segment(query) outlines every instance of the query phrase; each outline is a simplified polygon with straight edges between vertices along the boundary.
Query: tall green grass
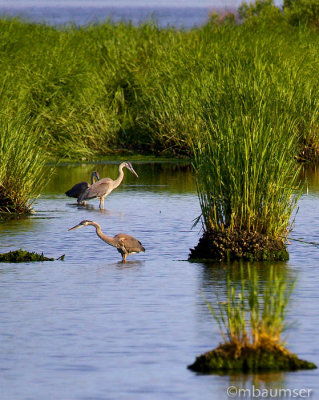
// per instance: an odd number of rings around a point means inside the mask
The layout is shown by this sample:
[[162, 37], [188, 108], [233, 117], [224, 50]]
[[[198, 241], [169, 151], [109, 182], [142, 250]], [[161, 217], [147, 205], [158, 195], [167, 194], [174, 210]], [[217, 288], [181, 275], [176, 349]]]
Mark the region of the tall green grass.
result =
[[[50, 136], [50, 151], [53, 157], [90, 158], [125, 150], [166, 155], [190, 155], [192, 140], [207, 129], [207, 118], [221, 125], [232, 124], [233, 119], [224, 108], [241, 103], [244, 114], [249, 111], [256, 97], [254, 91], [261, 91], [269, 86], [274, 90], [265, 91], [263, 105], [278, 96], [282, 100], [277, 110], [295, 125], [300, 146], [310, 138], [318, 143], [318, 82], [317, 75], [319, 59], [318, 32], [277, 24], [271, 26], [209, 22], [205, 26], [187, 31], [171, 28], [163, 29], [150, 22], [137, 27], [130, 24], [108, 22], [81, 28], [72, 26], [61, 29], [12, 20], [0, 20], [1, 60], [0, 88], [7, 82], [2, 94], [3, 98], [1, 109], [4, 113], [14, 103], [18, 105], [24, 104], [36, 126]], [[253, 112], [265, 113], [256, 103]], [[268, 114], [262, 123], [273, 123]]]
[[5, 115], [1, 117], [0, 124], [0, 213], [30, 213], [32, 210], [32, 204], [39, 194], [50, 174], [51, 168], [45, 167], [46, 155], [43, 149], [39, 149], [38, 143], [39, 131], [34, 129], [31, 122], [25, 119], [21, 115], [8, 121]]
[[[277, 120], [270, 121], [261, 113], [256, 117], [249, 115], [245, 115], [241, 109], [238, 114], [233, 120], [231, 114], [222, 121], [209, 120], [207, 124], [207, 131], [194, 142], [194, 165], [199, 198], [205, 230], [213, 229], [219, 231], [226, 229], [251, 232], [256, 232], [275, 238], [286, 238], [290, 225], [290, 219], [298, 199], [298, 168], [293, 157], [296, 147], [295, 125], [281, 114], [277, 114]], [[259, 103], [260, 108], [264, 108], [263, 104]]]
[[281, 38], [277, 38], [277, 33], [271, 34], [261, 42], [256, 41], [253, 47], [247, 47], [244, 38], [249, 34], [242, 32], [243, 37], [235, 39], [229, 48], [224, 50], [223, 60], [215, 64], [211, 83], [206, 89], [202, 107], [199, 111], [202, 122], [202, 132], [193, 138], [194, 167], [205, 232], [211, 229], [218, 231], [244, 231], [261, 234], [276, 239], [285, 238], [290, 228], [291, 215], [297, 203], [299, 190], [298, 177], [299, 169], [293, 157], [298, 153], [298, 146], [303, 139], [304, 122], [308, 120], [307, 130], [313, 122], [317, 127], [317, 99], [309, 107], [309, 96], [311, 89], [305, 89], [305, 81], [297, 82], [296, 76], [297, 66], [282, 58], [282, 50], [287, 49]]

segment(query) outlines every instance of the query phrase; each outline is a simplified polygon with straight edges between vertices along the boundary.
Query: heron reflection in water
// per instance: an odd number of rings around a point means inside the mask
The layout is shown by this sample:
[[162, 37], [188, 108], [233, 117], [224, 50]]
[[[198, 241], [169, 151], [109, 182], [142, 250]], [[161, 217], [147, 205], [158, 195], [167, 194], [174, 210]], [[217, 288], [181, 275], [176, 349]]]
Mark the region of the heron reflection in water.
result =
[[119, 166], [119, 174], [118, 179], [114, 180], [110, 178], [103, 178], [89, 187], [81, 194], [79, 198], [79, 202], [83, 202], [83, 201], [95, 198], [100, 198], [99, 208], [104, 209], [104, 198], [107, 196], [115, 189], [120, 185], [123, 179], [124, 175], [123, 168], [127, 168], [138, 177], [130, 162], [122, 162]]
[[132, 236], [126, 234], [120, 233], [112, 237], [106, 235], [102, 232], [101, 227], [97, 222], [87, 220], [83, 220], [77, 225], [73, 227], [68, 230], [69, 231], [86, 226], [93, 225], [96, 229], [96, 234], [105, 242], [111, 246], [116, 247], [118, 251], [122, 257], [122, 262], [125, 263], [126, 261], [127, 255], [133, 254], [141, 252], [145, 252], [145, 248], [142, 246], [141, 242]]

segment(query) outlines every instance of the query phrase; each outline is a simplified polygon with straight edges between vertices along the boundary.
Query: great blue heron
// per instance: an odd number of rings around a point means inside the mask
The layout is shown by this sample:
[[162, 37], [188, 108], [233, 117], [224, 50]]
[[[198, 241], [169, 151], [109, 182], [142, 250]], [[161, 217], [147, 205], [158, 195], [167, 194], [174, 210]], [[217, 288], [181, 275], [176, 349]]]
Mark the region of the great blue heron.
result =
[[[83, 181], [74, 185], [71, 189], [64, 193], [69, 197], [77, 198], [78, 199], [78, 203], [82, 203], [81, 202], [79, 199], [82, 193], [84, 193], [90, 186], [90, 184], [87, 182]], [[98, 182], [100, 180], [100, 176], [98, 172], [97, 171], [93, 171], [91, 175], [91, 185], [95, 184], [94, 183], [94, 178], [96, 178]]]
[[67, 230], [69, 231], [86, 226], [91, 225], [96, 228], [96, 233], [103, 241], [112, 246], [117, 248], [118, 252], [122, 255], [122, 262], [126, 262], [127, 255], [141, 252], [145, 252], [145, 248], [142, 246], [141, 242], [136, 239], [132, 236], [122, 233], [118, 234], [113, 237], [108, 236], [102, 233], [100, 225], [96, 222], [87, 220], [83, 220], [77, 225]]
[[123, 168], [127, 168], [138, 177], [130, 162], [122, 162], [119, 166], [119, 175], [117, 179], [113, 180], [110, 178], [103, 178], [97, 182], [96, 182], [84, 191], [79, 198], [79, 202], [80, 202], [94, 198], [100, 198], [100, 202], [99, 207], [104, 210], [104, 197], [108, 196], [112, 191], [120, 185], [123, 179], [124, 175]]

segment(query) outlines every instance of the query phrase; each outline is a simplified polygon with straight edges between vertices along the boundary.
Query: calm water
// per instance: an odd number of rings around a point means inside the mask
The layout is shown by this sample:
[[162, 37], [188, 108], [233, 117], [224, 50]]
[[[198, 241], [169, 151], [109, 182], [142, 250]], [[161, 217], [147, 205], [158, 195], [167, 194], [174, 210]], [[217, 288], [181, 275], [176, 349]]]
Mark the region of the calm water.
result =
[[[99, 22], [104, 21], [110, 18], [115, 22], [122, 21], [129, 21], [138, 24], [152, 17], [160, 26], [170, 26], [190, 28], [194, 26], [204, 24], [207, 20], [210, 13], [217, 9], [223, 11], [227, 9], [234, 10], [241, 4], [241, 0], [126, 0], [15, 0], [0, 0], [0, 15], [11, 16], [20, 16], [29, 20], [37, 22], [43, 22], [55, 25], [63, 25], [71, 22], [79, 25], [83, 25], [93, 22]], [[277, 0], [276, 4], [280, 5], [283, 1]]]
[[[186, 262], [189, 249], [197, 243], [199, 235], [198, 229], [191, 230], [193, 220], [200, 212], [194, 184], [189, 168], [183, 165], [134, 163], [139, 179], [126, 170], [123, 184], [106, 199], [103, 214], [98, 208], [98, 200], [90, 200], [88, 207], [77, 207], [71, 199], [65, 197], [63, 193], [75, 183], [88, 177], [94, 168], [104, 176], [117, 177], [117, 165], [85, 165], [60, 167], [50, 184], [34, 206], [37, 212], [32, 218], [0, 223], [1, 252], [22, 248], [56, 257], [65, 254], [65, 261], [17, 264], [0, 264], [0, 400], [52, 400], [211, 399], [227, 399], [226, 389], [231, 385], [242, 388], [250, 386], [272, 388], [313, 389], [312, 399], [319, 399], [318, 370], [275, 374], [226, 376], [210, 375], [198, 375], [185, 368], [201, 353], [217, 346], [220, 340], [217, 327], [204, 302], [202, 295], [213, 301], [215, 291], [222, 295], [225, 291], [226, 267], [222, 265], [209, 265]], [[292, 297], [288, 320], [296, 322], [290, 331], [289, 348], [303, 358], [319, 363], [318, 270], [319, 248], [292, 241], [290, 248], [290, 262], [277, 264], [279, 271], [289, 279], [298, 276], [298, 283]], [[315, 172], [307, 172], [309, 190], [302, 198], [293, 236], [319, 242], [319, 175]], [[147, 252], [131, 256], [126, 266], [120, 263], [118, 251], [99, 240], [92, 226], [70, 232], [66, 230], [84, 219], [94, 220], [100, 223], [104, 232], [111, 235], [121, 232], [129, 233], [141, 240]], [[266, 276], [267, 265], [256, 265], [260, 272], [261, 280]]]

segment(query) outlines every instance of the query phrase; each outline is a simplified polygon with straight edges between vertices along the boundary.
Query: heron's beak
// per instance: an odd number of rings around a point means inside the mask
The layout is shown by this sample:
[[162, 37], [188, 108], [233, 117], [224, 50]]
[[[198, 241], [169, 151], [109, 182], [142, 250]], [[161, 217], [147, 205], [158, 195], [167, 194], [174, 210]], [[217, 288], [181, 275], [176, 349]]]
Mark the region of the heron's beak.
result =
[[85, 227], [84, 226], [84, 225], [80, 223], [80, 224], [77, 225], [67, 230], [69, 231], [79, 228]]
[[133, 168], [132, 166], [130, 169], [131, 172], [135, 174], [138, 179], [138, 174], [136, 172]]

